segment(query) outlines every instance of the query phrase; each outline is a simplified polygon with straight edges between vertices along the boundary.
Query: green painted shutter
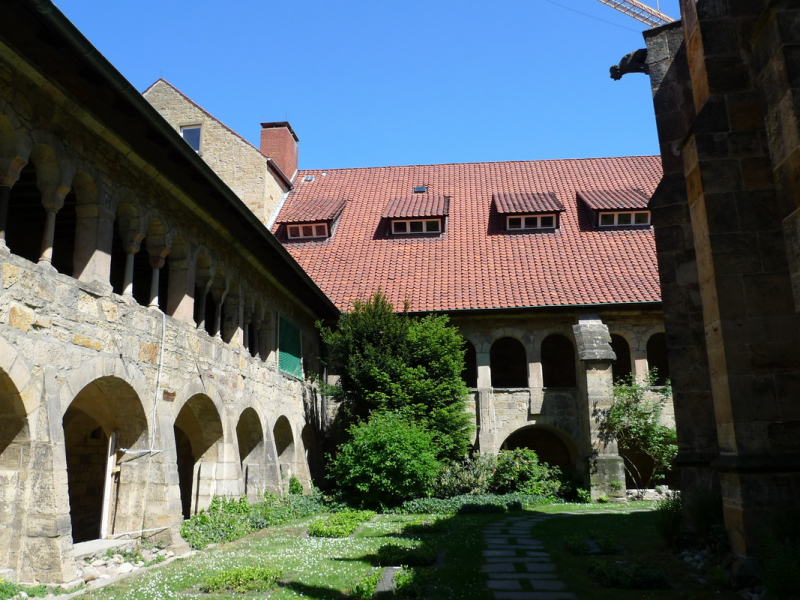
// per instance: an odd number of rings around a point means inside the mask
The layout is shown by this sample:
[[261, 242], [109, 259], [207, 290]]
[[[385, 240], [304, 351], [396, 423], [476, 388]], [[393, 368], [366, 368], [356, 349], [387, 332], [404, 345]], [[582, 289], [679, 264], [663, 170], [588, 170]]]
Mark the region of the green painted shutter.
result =
[[300, 331], [298, 327], [288, 320], [281, 316], [279, 319], [279, 348], [278, 365], [280, 370], [301, 379], [303, 378], [302, 360], [301, 339]]

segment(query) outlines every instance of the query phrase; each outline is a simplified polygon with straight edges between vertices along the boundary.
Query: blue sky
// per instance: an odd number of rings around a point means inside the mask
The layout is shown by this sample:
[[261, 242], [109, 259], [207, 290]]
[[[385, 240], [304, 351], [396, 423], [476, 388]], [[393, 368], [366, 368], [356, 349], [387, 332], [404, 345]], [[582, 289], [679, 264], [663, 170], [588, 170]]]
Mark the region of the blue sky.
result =
[[[625, 54], [644, 46], [641, 32], [646, 26], [594, 0], [502, 0], [492, 3], [469, 0], [408, 0], [401, 2], [354, 0], [327, 3], [320, 0], [159, 0], [55, 0], [58, 7], [137, 89], [143, 90], [161, 76], [257, 146], [261, 122], [289, 120], [300, 138], [300, 168], [322, 168], [655, 154], [658, 150], [648, 78], [638, 73], [613, 82], [607, 69]], [[661, 11], [678, 18], [678, 0], [661, 0]]]

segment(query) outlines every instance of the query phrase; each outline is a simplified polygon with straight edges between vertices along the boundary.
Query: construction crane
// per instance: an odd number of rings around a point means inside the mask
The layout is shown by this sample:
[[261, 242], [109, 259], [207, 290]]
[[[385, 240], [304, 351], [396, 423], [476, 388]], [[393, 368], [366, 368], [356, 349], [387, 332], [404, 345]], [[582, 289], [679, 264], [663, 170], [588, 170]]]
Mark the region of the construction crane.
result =
[[636, 19], [650, 27], [655, 27], [669, 23], [674, 22], [674, 19], [636, 0], [599, 0], [600, 2]]

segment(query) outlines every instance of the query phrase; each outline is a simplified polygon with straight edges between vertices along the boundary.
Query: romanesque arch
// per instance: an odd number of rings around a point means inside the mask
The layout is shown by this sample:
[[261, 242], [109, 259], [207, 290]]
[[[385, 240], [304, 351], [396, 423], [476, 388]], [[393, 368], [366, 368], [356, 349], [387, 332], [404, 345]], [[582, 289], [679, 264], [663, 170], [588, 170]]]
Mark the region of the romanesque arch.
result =
[[528, 387], [528, 362], [524, 344], [515, 338], [509, 337], [502, 337], [494, 342], [491, 347], [490, 354], [491, 384], [493, 388], [519, 388]]
[[248, 407], [241, 414], [236, 425], [236, 433], [245, 494], [251, 501], [255, 501], [260, 494], [266, 489], [266, 471], [265, 466], [266, 458], [264, 434], [260, 418], [254, 408]]
[[146, 469], [140, 455], [146, 453], [150, 443], [147, 416], [137, 393], [131, 385], [119, 377], [105, 376], [94, 380], [80, 389], [63, 414], [62, 422], [64, 434], [71, 524], [73, 542], [87, 541], [118, 531], [138, 530], [141, 526]]
[[572, 341], [562, 334], [550, 334], [542, 342], [541, 351], [542, 378], [544, 387], [572, 388], [577, 386], [576, 365], [575, 351]]
[[565, 471], [569, 471], [575, 468], [578, 458], [578, 448], [573, 438], [565, 432], [555, 427], [543, 425], [532, 425], [518, 429], [509, 435], [500, 448], [508, 450], [520, 448], [527, 448], [535, 451], [540, 460], [552, 466], [556, 466]]
[[275, 444], [277, 455], [277, 461], [280, 471], [280, 476], [287, 479], [297, 473], [294, 473], [295, 453], [295, 445], [294, 436], [291, 425], [287, 417], [282, 415], [277, 419], [273, 429], [273, 437]]
[[627, 339], [623, 336], [616, 333], [611, 333], [611, 347], [616, 356], [616, 360], [612, 365], [612, 375], [615, 382], [621, 379], [628, 378], [632, 372], [631, 349]]
[[204, 393], [195, 393], [185, 401], [176, 418], [173, 427], [182, 511], [184, 518], [188, 518], [209, 504], [216, 491], [216, 473], [219, 451], [223, 438], [223, 428], [219, 410], [209, 396]]

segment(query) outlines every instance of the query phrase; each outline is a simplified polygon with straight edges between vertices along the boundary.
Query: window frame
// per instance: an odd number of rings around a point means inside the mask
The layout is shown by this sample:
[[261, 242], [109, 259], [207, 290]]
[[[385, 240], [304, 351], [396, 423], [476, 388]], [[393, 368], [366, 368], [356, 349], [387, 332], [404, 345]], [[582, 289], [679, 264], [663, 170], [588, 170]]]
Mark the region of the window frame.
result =
[[[647, 227], [651, 226], [651, 212], [648, 210], [635, 209], [637, 210], [611, 211], [600, 211], [598, 215], [598, 227], [604, 228], [627, 227]], [[635, 220], [637, 214], [647, 214], [647, 223], [636, 223]], [[614, 219], [614, 224], [602, 224], [602, 218], [607, 215], [613, 215]], [[630, 223], [619, 224], [619, 215], [630, 215], [631, 219]]]
[[[202, 145], [203, 139], [203, 129], [202, 122], [198, 124], [193, 124], [181, 125], [179, 128], [179, 132], [183, 140], [194, 150], [199, 154], [201, 154]], [[196, 148], [188, 141], [184, 135], [185, 130], [198, 130], [198, 147]]]
[[[558, 229], [558, 213], [529, 213], [527, 214], [516, 214], [506, 215], [506, 231], [510, 232], [531, 231], [553, 230]], [[541, 226], [541, 220], [544, 217], [553, 217], [553, 226]], [[528, 218], [537, 218], [537, 227], [527, 227], [525, 223]], [[520, 219], [520, 227], [511, 227], [511, 219]]]
[[[426, 234], [431, 235], [439, 235], [443, 232], [442, 219], [440, 218], [414, 218], [410, 219], [393, 219], [391, 222], [391, 231], [393, 235], [422, 235]], [[412, 222], [422, 223], [423, 231], [410, 231]], [[400, 223], [406, 224], [406, 231], [402, 232], [396, 230], [396, 225]], [[428, 223], [437, 223], [437, 231], [431, 231], [427, 230]]]
[[[304, 239], [321, 239], [330, 237], [330, 228], [328, 222], [324, 221], [319, 222], [297, 223], [288, 223], [286, 226], [287, 238], [291, 240]], [[304, 235], [302, 229], [305, 226], [312, 226], [314, 234], [310, 235]], [[321, 235], [316, 233], [316, 231], [319, 226], [323, 226], [325, 229], [325, 233]], [[292, 235], [292, 228], [297, 228], [299, 232], [299, 235]]]

